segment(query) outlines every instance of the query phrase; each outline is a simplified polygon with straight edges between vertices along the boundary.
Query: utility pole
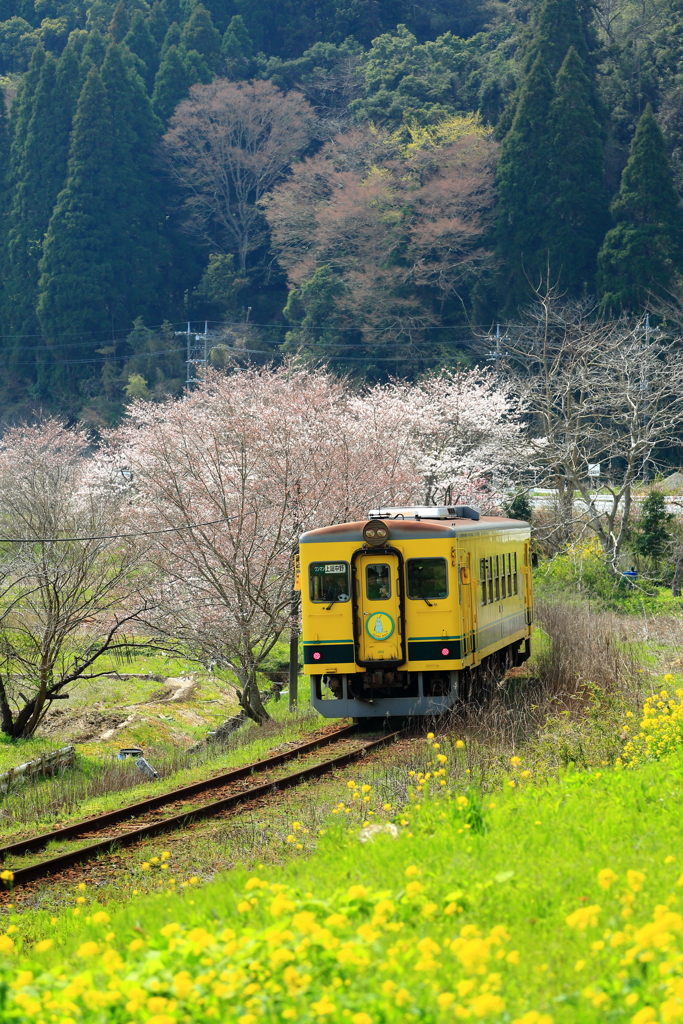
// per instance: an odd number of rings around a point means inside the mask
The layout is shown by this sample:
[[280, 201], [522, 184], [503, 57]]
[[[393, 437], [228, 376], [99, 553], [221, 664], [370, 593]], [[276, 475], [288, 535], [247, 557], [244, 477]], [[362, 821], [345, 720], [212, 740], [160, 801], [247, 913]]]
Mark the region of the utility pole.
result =
[[500, 323], [496, 324], [495, 343], [495, 349], [490, 351], [487, 356], [487, 361], [494, 362], [497, 371], [499, 367], [500, 355], [500, 340], [501, 336], [500, 327]]
[[[641, 373], [641, 392], [644, 392], [643, 413], [642, 421], [645, 429], [649, 418], [647, 411], [648, 403], [649, 381], [648, 376]], [[650, 327], [650, 317], [648, 311], [645, 318], [645, 326], [639, 329], [644, 336], [646, 349], [649, 344], [652, 335], [660, 331], [660, 327]], [[642, 477], [644, 485], [648, 483], [648, 458], [644, 456], [642, 466]]]
[[208, 361], [208, 322], [206, 320], [203, 334], [191, 332], [191, 324], [188, 320], [186, 332], [175, 332], [176, 335], [185, 335], [187, 340], [186, 359], [186, 387], [189, 391], [192, 385], [199, 383], [199, 379], [196, 375], [197, 367], [206, 366]]
[[294, 508], [294, 578], [290, 601], [289, 677], [288, 692], [288, 709], [291, 713], [296, 710], [298, 701], [299, 645], [299, 614], [301, 583], [298, 539], [301, 528], [299, 520], [300, 496], [300, 481], [296, 483], [296, 498]]

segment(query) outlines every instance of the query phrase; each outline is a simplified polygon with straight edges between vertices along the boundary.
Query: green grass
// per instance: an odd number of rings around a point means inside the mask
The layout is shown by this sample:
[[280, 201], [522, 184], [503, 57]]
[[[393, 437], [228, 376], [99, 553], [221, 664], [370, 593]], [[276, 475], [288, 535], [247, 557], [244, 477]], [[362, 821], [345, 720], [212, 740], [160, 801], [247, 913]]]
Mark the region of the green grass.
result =
[[[55, 706], [61, 717], [57, 723], [48, 721], [35, 737], [14, 739], [0, 733], [0, 773], [72, 742], [76, 748], [76, 766], [67, 773], [82, 782], [95, 777], [123, 746], [141, 746], [151, 762], [177, 759], [178, 752], [206, 738], [208, 733], [239, 710], [233, 687], [236, 681], [229, 672], [209, 673], [189, 659], [156, 655], [145, 655], [122, 662], [109, 656], [99, 659], [95, 670], [113, 674], [77, 684], [70, 689], [70, 699]], [[276, 731], [285, 728], [284, 740], [290, 740], [318, 726], [321, 721], [304, 723], [310, 708], [309, 679], [301, 677], [299, 711], [294, 724], [289, 722], [287, 694], [278, 702], [271, 701], [267, 706]], [[163, 693], [164, 685], [159, 678], [192, 676], [197, 685], [188, 700], [158, 703], [154, 698]], [[70, 818], [97, 812], [147, 795], [150, 786], [141, 782], [140, 786], [108, 801], [86, 803], [87, 811], [76, 808]], [[262, 689], [268, 689], [268, 679], [281, 670], [289, 647], [281, 642], [272, 651], [259, 678]], [[273, 740], [268, 729], [259, 741], [260, 731], [249, 724], [245, 730], [250, 735], [247, 759], [257, 759]], [[201, 764], [178, 773], [178, 785], [210, 773], [212, 767]], [[18, 800], [25, 799], [26, 788], [68, 786], [68, 779], [64, 777], [58, 781], [35, 779], [19, 790]], [[112, 723], [133, 719], [108, 738], [101, 739]], [[0, 822], [0, 835], [11, 834], [13, 827], [11, 815], [5, 814], [6, 822]], [[227, 767], [225, 750], [215, 756], [215, 770]], [[1, 805], [11, 813], [14, 795]], [[35, 824], [49, 821], [38, 810]], [[131, 676], [125, 679], [115, 678], [115, 673]]]
[[[84, 904], [50, 919], [43, 913], [17, 920], [19, 950], [3, 957], [2, 976], [14, 984], [2, 1014], [2, 1020], [170, 1024], [199, 1021], [274, 1022], [285, 1020], [379, 1024], [419, 1020], [439, 1024], [460, 1019], [506, 1022], [669, 1022], [683, 1018], [682, 970], [683, 932], [678, 881], [683, 865], [679, 830], [683, 800], [683, 761], [679, 755], [629, 772], [567, 772], [556, 782], [540, 786], [522, 777], [523, 764], [509, 770], [510, 785], [482, 801], [473, 787], [468, 793], [420, 795], [400, 813], [391, 812], [399, 838], [383, 833], [364, 845], [359, 840], [358, 802], [340, 785], [339, 799], [350, 809], [332, 818], [324, 836], [304, 835], [305, 821], [291, 825], [290, 859], [282, 869], [256, 871], [257, 882], [239, 868], [200, 888], [190, 882], [180, 895], [164, 891], [100, 911], [83, 895]], [[44, 937], [54, 940], [52, 948], [35, 951], [32, 943]]]
[[[208, 747], [190, 764], [168, 774], [160, 781], [142, 780], [135, 786], [80, 798], [81, 790], [87, 790], [88, 780], [97, 791], [97, 777], [101, 762], [94, 756], [78, 755], [76, 769], [65, 772], [61, 778], [36, 781], [3, 800], [6, 821], [0, 820], [0, 842], [9, 841], [20, 829], [16, 819], [24, 822], [20, 833], [28, 834], [57, 824], [62, 825], [142, 800], [263, 758], [272, 748], [284, 743], [297, 742], [327, 723], [311, 710], [306, 694], [302, 694], [300, 706], [294, 714], [288, 712], [286, 698], [268, 705], [274, 720], [263, 728], [249, 722], [232, 735], [226, 746]], [[131, 762], [124, 762], [124, 768], [137, 777], [137, 770]]]
[[534, 590], [537, 597], [565, 597], [569, 593], [589, 599], [598, 607], [627, 615], [642, 616], [679, 616], [683, 614], [683, 598], [673, 598], [670, 588], [642, 575], [637, 580], [635, 586], [623, 579], [618, 579], [608, 570], [599, 554], [592, 547], [578, 547], [577, 551], [541, 561], [534, 573]]
[[[195, 661], [175, 655], [141, 654], [134, 657], [103, 656], [93, 665], [93, 673], [109, 673], [94, 679], [77, 681], [69, 688], [69, 699], [55, 703], [53, 710], [59, 713], [59, 721], [47, 719], [35, 737], [12, 739], [0, 733], [0, 773], [41, 754], [75, 741], [79, 752], [89, 757], [101, 758], [115, 754], [121, 746], [142, 745], [147, 752], [168, 751], [194, 743], [239, 709], [234, 691], [237, 681], [232, 673], [220, 670], [210, 673]], [[155, 676], [164, 678], [192, 676], [197, 688], [188, 701], [158, 704], [153, 701], [165, 687]], [[287, 666], [289, 654], [288, 644], [279, 641], [270, 653], [258, 675], [259, 685], [264, 691], [269, 688], [269, 679], [278, 677]], [[108, 739], [100, 739], [113, 722], [133, 716], [133, 720]], [[302, 682], [302, 705], [309, 705], [306, 677]], [[268, 710], [276, 717], [283, 713], [271, 702]], [[85, 729], [82, 721], [82, 715], [89, 715]], [[124, 679], [116, 678], [117, 674], [132, 677]], [[90, 733], [86, 739], [78, 738], [84, 733]]]

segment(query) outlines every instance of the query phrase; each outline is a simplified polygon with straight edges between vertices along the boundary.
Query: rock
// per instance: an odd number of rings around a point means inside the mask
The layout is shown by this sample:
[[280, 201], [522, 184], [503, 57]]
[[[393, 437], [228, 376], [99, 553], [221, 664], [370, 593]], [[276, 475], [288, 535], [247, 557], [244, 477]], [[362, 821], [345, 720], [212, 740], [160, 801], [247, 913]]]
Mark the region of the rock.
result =
[[379, 823], [366, 826], [362, 828], [359, 834], [359, 838], [362, 843], [374, 840], [375, 836], [384, 833], [389, 835], [396, 839], [399, 835], [399, 831], [396, 825], [389, 822]]

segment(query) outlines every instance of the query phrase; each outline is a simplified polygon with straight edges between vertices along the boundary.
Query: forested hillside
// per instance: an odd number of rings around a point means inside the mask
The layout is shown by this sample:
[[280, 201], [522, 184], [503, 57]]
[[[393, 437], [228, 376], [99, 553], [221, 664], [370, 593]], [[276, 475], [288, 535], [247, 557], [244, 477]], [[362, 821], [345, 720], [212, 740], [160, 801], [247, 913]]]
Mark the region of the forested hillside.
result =
[[128, 398], [180, 394], [186, 379], [186, 322], [201, 333], [209, 322], [206, 350], [215, 366], [296, 351], [370, 380], [412, 375], [466, 358], [473, 329], [512, 318], [542, 280], [569, 298], [597, 295], [605, 314], [639, 313], [653, 297], [676, 297], [683, 271], [683, 235], [678, 188], [683, 186], [683, 24], [680, 0], [507, 0], [204, 0], [0, 0], [0, 67], [6, 112], [0, 123], [1, 327], [4, 371], [0, 379], [0, 408], [7, 419], [43, 407], [99, 427], [117, 421]]

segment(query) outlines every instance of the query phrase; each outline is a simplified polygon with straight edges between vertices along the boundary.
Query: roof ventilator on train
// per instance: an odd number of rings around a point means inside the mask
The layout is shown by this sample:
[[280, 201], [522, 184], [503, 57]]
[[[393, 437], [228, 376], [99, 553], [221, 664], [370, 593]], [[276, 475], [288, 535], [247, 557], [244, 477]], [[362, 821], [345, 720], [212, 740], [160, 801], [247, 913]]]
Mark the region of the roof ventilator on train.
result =
[[413, 518], [417, 520], [426, 519], [435, 520], [447, 520], [457, 518], [479, 521], [480, 513], [477, 509], [463, 505], [460, 506], [433, 506], [390, 507], [370, 510], [368, 514], [368, 519], [402, 519]]

